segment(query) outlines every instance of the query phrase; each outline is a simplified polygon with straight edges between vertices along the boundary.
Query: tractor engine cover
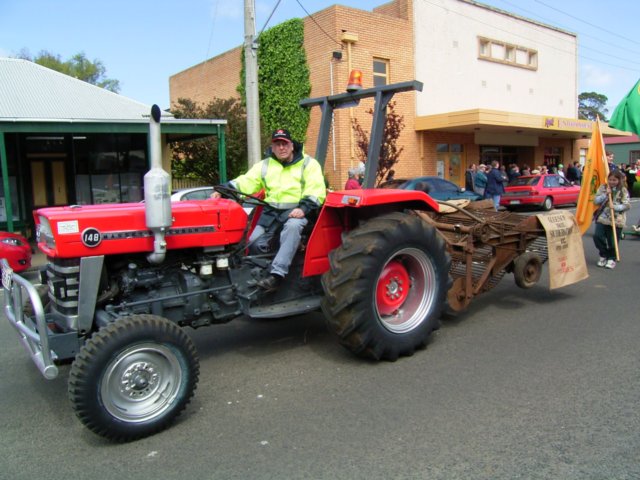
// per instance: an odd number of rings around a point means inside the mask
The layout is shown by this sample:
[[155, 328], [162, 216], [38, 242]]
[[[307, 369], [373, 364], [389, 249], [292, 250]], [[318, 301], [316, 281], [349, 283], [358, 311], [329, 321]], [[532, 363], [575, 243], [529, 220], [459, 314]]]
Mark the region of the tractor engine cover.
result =
[[[154, 235], [145, 224], [145, 203], [119, 204], [55, 207], [38, 209], [34, 214], [38, 236], [38, 246], [49, 258], [73, 258], [93, 256], [153, 252]], [[247, 214], [241, 206], [233, 201], [225, 199], [212, 199], [201, 201], [190, 201], [176, 202], [172, 204], [172, 226], [166, 230], [167, 250], [211, 247], [231, 245], [240, 242], [247, 226]]]

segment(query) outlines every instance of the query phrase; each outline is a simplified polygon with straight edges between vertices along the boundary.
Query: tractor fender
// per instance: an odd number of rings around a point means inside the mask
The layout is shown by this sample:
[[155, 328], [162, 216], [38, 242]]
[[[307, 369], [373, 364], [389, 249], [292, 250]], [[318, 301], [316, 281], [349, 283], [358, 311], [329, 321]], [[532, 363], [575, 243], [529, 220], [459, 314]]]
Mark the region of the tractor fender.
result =
[[328, 253], [341, 245], [343, 233], [357, 227], [359, 218], [371, 218], [395, 211], [414, 210], [439, 211], [439, 204], [427, 194], [421, 191], [394, 189], [363, 189], [359, 190], [344, 190], [329, 192], [307, 243], [305, 253], [305, 261], [303, 271], [303, 277], [320, 275], [329, 269]]

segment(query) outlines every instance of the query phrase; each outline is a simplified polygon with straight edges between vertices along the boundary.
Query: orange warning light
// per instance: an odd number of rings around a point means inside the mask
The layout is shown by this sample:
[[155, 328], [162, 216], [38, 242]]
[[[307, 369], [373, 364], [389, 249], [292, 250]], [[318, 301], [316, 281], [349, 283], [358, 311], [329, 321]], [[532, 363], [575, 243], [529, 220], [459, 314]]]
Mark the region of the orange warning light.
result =
[[352, 93], [362, 89], [363, 88], [362, 83], [362, 72], [359, 70], [352, 70], [350, 73], [347, 88], [346, 86], [346, 91]]

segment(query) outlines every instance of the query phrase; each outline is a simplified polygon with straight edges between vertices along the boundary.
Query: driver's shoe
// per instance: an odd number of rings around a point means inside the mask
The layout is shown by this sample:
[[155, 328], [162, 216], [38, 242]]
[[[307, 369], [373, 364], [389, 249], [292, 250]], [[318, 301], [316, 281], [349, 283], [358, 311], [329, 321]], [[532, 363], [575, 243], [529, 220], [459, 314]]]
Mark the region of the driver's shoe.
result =
[[256, 283], [257, 286], [262, 289], [266, 292], [270, 292], [276, 290], [280, 284], [284, 277], [272, 274], [271, 274], [266, 277], [259, 280]]

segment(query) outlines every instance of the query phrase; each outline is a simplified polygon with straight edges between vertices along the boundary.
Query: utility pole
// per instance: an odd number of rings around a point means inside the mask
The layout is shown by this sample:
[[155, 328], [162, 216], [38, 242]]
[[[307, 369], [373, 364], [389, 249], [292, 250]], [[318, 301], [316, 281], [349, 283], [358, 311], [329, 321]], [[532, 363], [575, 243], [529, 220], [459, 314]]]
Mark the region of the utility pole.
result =
[[260, 116], [259, 110], [258, 81], [257, 44], [255, 37], [255, 4], [254, 0], [245, 0], [245, 12], [244, 16], [245, 38], [244, 46], [245, 60], [245, 81], [246, 103], [247, 135], [248, 159], [249, 167], [261, 161]]

